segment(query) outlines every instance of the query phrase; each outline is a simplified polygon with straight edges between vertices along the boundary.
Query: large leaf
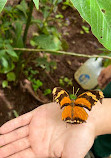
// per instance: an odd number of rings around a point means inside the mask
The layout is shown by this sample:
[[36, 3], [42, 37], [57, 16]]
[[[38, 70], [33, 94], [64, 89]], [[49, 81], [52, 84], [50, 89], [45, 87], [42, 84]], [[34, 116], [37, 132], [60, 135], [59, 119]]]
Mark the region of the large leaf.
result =
[[55, 50], [60, 50], [61, 48], [61, 42], [58, 37], [50, 35], [41, 34], [41, 35], [34, 37], [32, 41], [31, 40], [31, 44], [34, 46], [37, 46], [39, 48], [53, 50], [57, 51]]
[[110, 50], [111, 50], [111, 0], [71, 0], [71, 1], [75, 7], [76, 7], [80, 14], [90, 25], [93, 33], [97, 38], [104, 46], [105, 47]]
[[39, 9], [39, 0], [33, 0], [34, 3], [37, 9]]
[[14, 46], [19, 48], [23, 48], [24, 47], [22, 35], [23, 27], [22, 29], [23, 25], [21, 21], [16, 21], [15, 24], [15, 35]]
[[11, 62], [9, 57], [4, 55], [4, 56], [0, 58], [0, 73], [7, 73], [12, 70], [14, 69], [15, 65]]
[[28, 6], [25, 0], [22, 0], [20, 4], [15, 7], [20, 10], [20, 11], [24, 13], [24, 14], [27, 19], [27, 12]]
[[16, 62], [18, 59], [19, 58], [16, 52], [12, 50], [8, 49], [6, 49], [6, 51], [10, 56], [13, 60], [14, 61]]
[[8, 0], [0, 0], [0, 12], [1, 12], [5, 5], [7, 1]]

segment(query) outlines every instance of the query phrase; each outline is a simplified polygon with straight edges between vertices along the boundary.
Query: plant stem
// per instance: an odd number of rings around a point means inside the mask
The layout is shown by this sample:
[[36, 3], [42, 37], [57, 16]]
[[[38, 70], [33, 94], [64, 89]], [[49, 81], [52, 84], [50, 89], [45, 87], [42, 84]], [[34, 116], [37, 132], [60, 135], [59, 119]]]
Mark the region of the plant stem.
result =
[[26, 25], [24, 32], [23, 38], [24, 46], [26, 45], [26, 42], [28, 30], [30, 25], [32, 16], [33, 8], [34, 5], [33, 0], [30, 1], [29, 10], [28, 17]]
[[98, 55], [93, 54], [95, 55], [90, 55], [82, 54], [71, 52], [59, 51], [49, 50], [41, 49], [37, 49], [23, 48], [14, 48], [14, 50], [19, 50], [25, 52], [23, 51], [32, 52], [47, 52], [51, 54], [57, 53], [55, 54], [69, 55], [80, 57], [91, 58], [97, 58], [100, 57], [98, 58], [110, 59], [111, 61], [111, 57], [110, 56]]
[[19, 115], [16, 110], [13, 110], [14, 115], [16, 118], [20, 116]]

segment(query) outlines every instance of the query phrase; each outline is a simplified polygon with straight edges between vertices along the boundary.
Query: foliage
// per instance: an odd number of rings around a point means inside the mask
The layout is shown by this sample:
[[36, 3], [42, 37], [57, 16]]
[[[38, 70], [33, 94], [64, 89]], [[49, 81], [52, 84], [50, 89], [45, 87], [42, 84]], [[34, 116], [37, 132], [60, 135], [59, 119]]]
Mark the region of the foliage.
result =
[[8, 73], [7, 74], [7, 80], [10, 81], [15, 81], [16, 77], [14, 72], [10, 72]]
[[33, 0], [33, 2], [34, 2], [37, 9], [39, 9], [39, 0]]
[[62, 49], [61, 48], [61, 42], [58, 38], [58, 37], [52, 35], [48, 35], [42, 34], [38, 36], [35, 36], [31, 42], [31, 43], [33, 46], [37, 46], [37, 48], [47, 49], [52, 50], [56, 50], [54, 51]]
[[88, 0], [77, 0], [79, 1], [75, 0], [71, 0], [71, 1], [75, 7], [76, 7], [80, 14], [91, 26], [92, 31], [93, 33], [97, 38], [100, 42], [101, 43], [108, 49], [111, 50], [111, 28], [110, 30], [111, 22], [111, 13], [110, 15], [111, 7], [111, 1], [109, 0], [103, 1], [105, 0], [92, 0], [94, 1]]
[[45, 89], [44, 94], [45, 96], [51, 93], [52, 92], [51, 89]]
[[36, 80], [35, 78], [31, 80], [32, 84], [32, 86], [35, 92], [36, 92], [38, 88], [39, 88], [44, 84], [39, 80], [38, 79]]
[[[32, 25], [36, 25], [38, 32], [34, 34], [33, 38], [30, 42], [33, 47], [52, 50], [61, 50], [62, 48], [62, 40], [61, 35], [53, 24], [55, 22], [60, 22], [59, 19], [62, 19], [62, 15], [58, 12], [58, 5], [61, 1], [62, 0], [52, 1], [54, 0], [47, 1], [49, 0], [44, 0], [40, 2], [40, 10], [37, 12], [40, 12], [42, 16], [42, 19], [36, 19], [36, 18], [32, 16], [33, 7], [32, 2], [32, 0], [28, 3], [24, 0], [20, 2], [21, 3], [14, 6], [13, 7], [9, 5], [5, 7], [0, 18], [1, 23], [0, 24], [0, 60], [1, 65], [0, 66], [0, 73], [6, 74], [5, 79], [2, 84], [3, 88], [8, 87], [9, 82], [14, 82], [19, 80], [20, 76], [23, 72], [28, 63], [32, 60], [34, 61], [35, 67], [40, 67], [44, 69], [48, 72], [52, 69], [56, 68], [56, 63], [52, 61], [48, 61], [47, 55], [33, 59], [33, 55], [31, 52], [28, 57], [25, 61], [23, 57], [23, 53], [19, 51], [15, 52], [13, 48], [15, 47], [18, 48], [24, 48], [27, 39], [27, 35], [29, 27]], [[36, 80], [34, 76], [38, 74], [38, 70], [37, 73], [35, 70], [31, 69], [26, 72], [23, 73], [27, 73], [28, 80], [29, 79], [32, 83], [32, 85], [35, 91], [43, 84], [39, 79]], [[39, 5], [39, 1], [34, 1], [37, 9]], [[46, 95], [51, 92], [48, 89], [44, 94]], [[25, 23], [25, 27], [24, 32], [22, 31]]]
[[63, 1], [63, 4], [62, 9], [65, 10], [68, 6], [73, 8], [73, 5], [70, 0], [65, 0], [67, 1]]
[[16, 81], [17, 77], [17, 73], [18, 69], [17, 65], [21, 63], [21, 56], [20, 52], [15, 52], [13, 48], [16, 47], [21, 48], [25, 45], [23, 43], [22, 34], [23, 26], [26, 21], [27, 17], [27, 10], [28, 8], [26, 2], [25, 4], [25, 0], [23, 0], [20, 4], [14, 7], [8, 6], [5, 7], [2, 15], [0, 18], [1, 23], [0, 24], [0, 61], [0, 73], [6, 74], [5, 79], [2, 84], [3, 87], [8, 87], [8, 82]]
[[38, 88], [42, 86], [44, 84], [38, 79], [34, 79], [38, 77], [37, 76], [39, 73], [39, 71], [35, 70], [31, 67], [28, 67], [30, 68], [26, 68], [28, 69], [24, 71], [25, 76], [26, 74], [27, 79], [31, 81], [32, 85], [34, 91], [36, 92]]
[[9, 40], [3, 40], [1, 37], [0, 39], [0, 73], [4, 73], [4, 74], [8, 73], [8, 72], [13, 70], [15, 67], [15, 62], [17, 62], [19, 58], [19, 57], [15, 51], [14, 51], [12, 46], [11, 45], [11, 41]]
[[54, 0], [56, 1], [50, 0], [51, 1], [46, 0], [40, 1], [40, 9], [39, 11], [42, 15], [42, 19], [34, 19], [33, 18], [32, 23], [37, 25], [38, 30], [38, 34], [34, 34], [33, 40], [32, 38], [31, 43], [32, 46], [36, 46], [38, 48], [56, 50], [61, 50], [62, 48], [62, 39], [61, 35], [58, 31], [53, 23], [57, 23], [55, 24], [59, 25], [61, 21], [62, 22], [63, 15], [59, 13], [58, 8], [58, 4], [62, 1]]
[[7, 1], [8, 0], [1, 0], [0, 3], [0, 12], [1, 12], [5, 5]]
[[2, 83], [2, 87], [4, 88], [8, 87], [8, 81], [6, 80], [5, 79]]
[[[97, 37], [100, 42], [108, 49], [111, 50], [111, 44], [110, 46], [111, 40], [111, 28], [110, 30], [111, 22], [111, 17], [110, 13], [111, 7], [111, 1], [109, 0], [103, 1], [105, 0], [92, 0], [94, 1], [86, 0], [77, 0], [65, 0], [67, 1], [63, 2], [64, 5], [68, 5], [72, 7], [72, 4], [77, 8], [81, 15], [91, 26], [93, 34]], [[50, 16], [52, 12], [55, 13], [56, 13], [57, 9], [57, 4], [61, 2], [61, 0], [49, 0], [51, 1], [46, 0], [42, 0], [40, 4], [40, 7], [43, 14], [44, 20], [43, 18], [43, 23], [41, 23], [41, 20], [37, 20], [34, 22], [39, 23], [36, 25], [39, 25], [39, 29], [43, 28], [42, 29], [42, 33], [43, 32], [43, 29], [46, 33], [48, 28], [47, 21], [50, 20], [51, 22], [52, 18], [51, 16]], [[1, 12], [7, 1], [8, 0], [1, 0], [0, 3], [0, 12]], [[37, 9], [38, 9], [39, 5], [39, 0], [33, 0]], [[51, 7], [48, 5], [46, 4], [52, 4]], [[58, 15], [54, 16], [57, 17], [57, 16]], [[69, 2], [71, 1], [72, 3]], [[44, 25], [41, 25], [42, 24]]]
[[9, 40], [4, 40], [0, 38], [0, 73], [6, 74], [6, 79], [3, 81], [2, 86], [3, 88], [8, 87], [8, 82], [15, 81], [16, 79], [15, 72], [13, 72], [16, 66], [17, 61], [18, 63], [19, 58], [18, 54], [14, 51], [12, 46], [11, 45], [11, 41]]
[[68, 77], [61, 76], [61, 79], [60, 77], [59, 82], [60, 86], [72, 86], [73, 85], [72, 81], [73, 80], [68, 78]]
[[82, 28], [83, 30], [80, 31], [81, 34], [88, 33], [89, 33], [89, 27], [87, 27], [83, 25]]
[[[0, 3], [0, 13], [2, 11], [4, 7], [8, 0], [1, 0]], [[37, 9], [39, 8], [39, 0], [33, 0], [34, 3]]]
[[[35, 25], [37, 32], [33, 32], [32, 38], [29, 42], [31, 45], [31, 47], [50, 50], [54, 51], [61, 50], [67, 50], [68, 46], [66, 42], [62, 37], [61, 33], [56, 29], [57, 26], [61, 27], [67, 25], [63, 23], [64, 16], [59, 12], [58, 8], [58, 4], [62, 2], [62, 9], [66, 9], [68, 6], [73, 7], [73, 4], [77, 8], [81, 15], [91, 26], [92, 30], [94, 34], [98, 39], [107, 49], [111, 50], [111, 45], [110, 47], [111, 39], [111, 28], [110, 30], [111, 22], [110, 18], [111, 2], [108, 0], [105, 2], [102, 0], [92, 0], [94, 1], [86, 0], [77, 0], [79, 1], [71, 0], [41, 0], [39, 3], [39, 0], [31, 0], [28, 2], [25, 0], [20, 1], [20, 4], [13, 6], [6, 6], [3, 11], [0, 18], [0, 73], [5, 74], [4, 80], [2, 84], [3, 87], [8, 87], [9, 82], [13, 82], [17, 81], [22, 73], [27, 73], [27, 77], [32, 83], [33, 87], [35, 91], [44, 84], [38, 79], [40, 78], [35, 79], [35, 75], [38, 75], [39, 71], [31, 69], [24, 72], [25, 68], [27, 67], [28, 63], [32, 63], [32, 59], [33, 61], [34, 67], [40, 67], [48, 72], [52, 69], [56, 68], [56, 63], [52, 61], [48, 60], [47, 54], [43, 53], [42, 57], [35, 58], [32, 52], [28, 54], [24, 60], [24, 53], [18, 51], [14, 51], [14, 48], [22, 48], [26, 47], [26, 44], [28, 31], [31, 25]], [[64, 86], [65, 84], [68, 86], [72, 86], [72, 80], [64, 76], [59, 79], [60, 86]], [[34, 3], [38, 10], [38, 14], [41, 14], [40, 18], [36, 18], [32, 15]], [[1, 12], [7, 1], [8, 0], [0, 0], [0, 12]], [[89, 28], [85, 26], [82, 26], [83, 32], [80, 33], [89, 33]], [[51, 91], [47, 90], [44, 94], [45, 95]], [[106, 63], [108, 64], [110, 63], [107, 59]], [[109, 53], [109, 52], [105, 54], [107, 55]]]
[[[111, 51], [108, 50], [104, 48], [99, 50], [103, 51], [104, 52], [99, 55], [110, 56], [111, 58]], [[110, 65], [111, 65], [111, 60], [108, 59], [104, 59], [103, 62], [103, 66], [106, 67]]]
[[52, 70], [50, 69], [56, 69], [56, 62], [52, 61], [48, 61], [48, 60], [47, 56], [43, 56], [45, 57], [40, 57], [35, 60], [36, 64], [35, 66], [38, 67], [39, 66], [44, 69], [48, 72]]

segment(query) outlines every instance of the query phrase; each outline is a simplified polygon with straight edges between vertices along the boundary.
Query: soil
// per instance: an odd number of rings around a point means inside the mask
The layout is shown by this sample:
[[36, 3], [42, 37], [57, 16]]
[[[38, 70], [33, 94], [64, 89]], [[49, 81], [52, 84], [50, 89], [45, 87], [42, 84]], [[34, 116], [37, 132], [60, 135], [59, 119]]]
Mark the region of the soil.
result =
[[[64, 22], [67, 22], [67, 26], [63, 26], [62, 28], [58, 28], [62, 34], [64, 40], [65, 39], [66, 40], [69, 46], [68, 50], [66, 51], [73, 52], [84, 54], [98, 54], [101, 52], [97, 49], [103, 46], [101, 46], [101, 45], [91, 32], [90, 26], [85, 22], [82, 19], [76, 9], [73, 9], [68, 7], [65, 11], [61, 10], [61, 11], [64, 16]], [[27, 79], [23, 75], [20, 80], [16, 87], [12, 84], [11, 83], [9, 88], [6, 88], [4, 90], [0, 84], [0, 126], [7, 121], [14, 118], [15, 116], [15, 111], [20, 115], [21, 115], [30, 111], [34, 109], [43, 104], [39, 99], [39, 101], [31, 94], [27, 88], [23, 88], [20, 83], [25, 81], [23, 80]], [[49, 88], [52, 90], [55, 86], [60, 86], [59, 81], [60, 77], [62, 76], [67, 77], [72, 80], [72, 81], [76, 91], [79, 86], [80, 90], [78, 94], [84, 91], [78, 84], [75, 80], [74, 78], [74, 74], [77, 69], [87, 60], [87, 58], [64, 55], [49, 55], [50, 60], [55, 60], [57, 64], [57, 68], [55, 70], [51, 71], [48, 73], [44, 70], [40, 68], [39, 79], [43, 82], [43, 86], [39, 89], [40, 93], [46, 89]], [[70, 93], [72, 93], [72, 86], [68, 86], [67, 84], [62, 87]], [[51, 102], [52, 100], [52, 94], [51, 94], [47, 96], [47, 98], [45, 102]], [[88, 27], [89, 29], [89, 33], [86, 33], [82, 28], [83, 25]], [[0, 78], [1, 82], [5, 78], [1, 74]], [[81, 33], [81, 29], [84, 33], [82, 35]], [[30, 63], [27, 65], [30, 66]], [[24, 57], [26, 57], [25, 54]]]

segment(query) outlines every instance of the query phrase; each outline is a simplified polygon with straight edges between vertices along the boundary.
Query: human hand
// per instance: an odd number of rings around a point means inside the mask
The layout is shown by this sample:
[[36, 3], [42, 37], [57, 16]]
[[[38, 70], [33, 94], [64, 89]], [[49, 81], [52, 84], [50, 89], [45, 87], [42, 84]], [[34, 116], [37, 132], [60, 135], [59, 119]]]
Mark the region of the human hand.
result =
[[46, 104], [41, 106], [35, 110], [26, 114], [15, 119], [10, 121], [2, 126], [0, 129], [0, 134], [2, 134], [0, 137], [0, 146], [2, 146], [0, 149], [0, 158], [7, 158], [5, 157], [12, 158], [46, 158], [51, 157], [72, 158], [84, 158], [84, 157], [87, 153], [91, 147], [93, 143], [95, 135], [95, 128], [91, 121], [90, 116], [86, 123], [75, 125], [67, 124], [61, 120], [61, 111], [58, 105], [54, 103], [49, 103], [51, 104]]
[[105, 88], [107, 84], [111, 81], [111, 65], [109, 66], [108, 67], [103, 69], [100, 74], [98, 78], [98, 83], [101, 88]]

